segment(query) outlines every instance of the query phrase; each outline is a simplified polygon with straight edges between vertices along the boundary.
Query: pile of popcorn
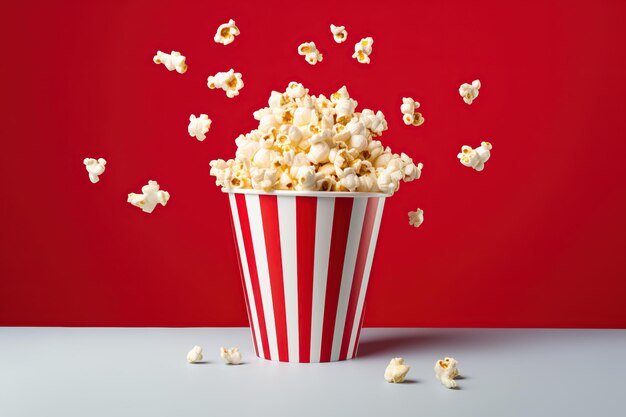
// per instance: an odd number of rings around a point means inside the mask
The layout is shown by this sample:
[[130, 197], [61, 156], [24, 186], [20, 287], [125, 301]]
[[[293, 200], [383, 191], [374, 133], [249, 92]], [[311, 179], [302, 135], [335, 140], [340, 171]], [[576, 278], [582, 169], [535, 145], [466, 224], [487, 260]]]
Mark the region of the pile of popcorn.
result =
[[364, 109], [360, 112], [356, 112], [357, 102], [351, 98], [345, 86], [327, 98], [323, 95], [311, 96], [302, 84], [292, 81], [284, 93], [272, 92], [267, 107], [254, 112], [254, 118], [260, 122], [258, 128], [240, 136], [235, 140], [237, 148], [235, 159], [210, 161], [210, 174], [216, 178], [216, 184], [225, 188], [250, 188], [264, 191], [279, 190], [312, 191], [380, 192], [391, 195], [398, 190], [401, 181], [409, 182], [420, 178], [422, 163], [415, 164], [408, 155], [394, 153], [377, 139], [388, 128], [383, 112]]

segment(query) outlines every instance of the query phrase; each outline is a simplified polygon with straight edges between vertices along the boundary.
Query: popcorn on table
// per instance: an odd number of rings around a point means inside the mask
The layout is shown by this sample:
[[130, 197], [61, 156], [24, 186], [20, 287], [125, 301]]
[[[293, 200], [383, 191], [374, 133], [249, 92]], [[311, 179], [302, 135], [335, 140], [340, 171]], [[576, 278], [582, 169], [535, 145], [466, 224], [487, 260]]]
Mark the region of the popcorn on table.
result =
[[323, 55], [319, 51], [316, 46], [314, 42], [306, 42], [298, 45], [298, 54], [305, 57], [306, 60], [309, 64], [314, 65], [323, 60]]
[[401, 111], [403, 114], [403, 120], [406, 125], [420, 126], [425, 120], [420, 112], [414, 111], [420, 107], [420, 103], [409, 97], [402, 97], [403, 104], [401, 106]]
[[410, 369], [410, 367], [406, 365], [403, 358], [392, 358], [389, 364], [386, 368], [384, 373], [384, 377], [387, 382], [394, 383], [402, 383]]
[[365, 64], [369, 64], [370, 60], [369, 56], [372, 52], [373, 38], [368, 37], [362, 39], [357, 43], [356, 43], [354, 48], [355, 52], [353, 53], [352, 58], [356, 58], [359, 63]]
[[457, 156], [462, 164], [465, 166], [470, 167], [478, 171], [482, 171], [486, 162], [490, 159], [490, 153], [492, 146], [490, 142], [481, 142], [481, 146], [473, 149], [469, 146], [463, 145], [461, 152]]
[[166, 191], [159, 190], [160, 186], [156, 181], [150, 180], [147, 185], [142, 187], [142, 194], [129, 193], [128, 196], [127, 202], [137, 207], [142, 208], [143, 212], [151, 213], [158, 203], [165, 206], [170, 198], [170, 194]]
[[459, 375], [459, 371], [457, 367], [457, 362], [454, 358], [446, 357], [442, 360], [438, 360], [436, 363], [434, 368], [437, 379], [445, 386], [448, 388], [455, 388], [457, 385], [454, 379]]
[[206, 140], [206, 134], [209, 130], [211, 126], [212, 122], [206, 114], [202, 114], [198, 117], [192, 114], [189, 119], [188, 132], [191, 137], [195, 136], [197, 140], [202, 141]]
[[217, 43], [220, 43], [224, 45], [228, 45], [234, 41], [236, 36], [240, 35], [240, 32], [233, 19], [230, 19], [228, 23], [223, 24], [219, 26], [213, 40]]
[[242, 360], [242, 356], [237, 347], [227, 348], [221, 347], [220, 351], [220, 355], [223, 360], [228, 364], [236, 365], [240, 364]]
[[99, 177], [105, 170], [105, 166], [107, 162], [104, 158], [98, 158], [97, 160], [93, 158], [85, 158], [83, 162], [89, 174], [89, 178], [91, 182], [95, 184], [95, 183], [99, 182]]
[[337, 43], [342, 43], [346, 41], [348, 33], [345, 29], [345, 26], [336, 26], [332, 23], [330, 26], [331, 33], [333, 34], [334, 41]]
[[159, 51], [158, 50], [156, 54], [153, 58], [153, 62], [157, 64], [163, 64], [170, 71], [176, 70], [180, 74], [187, 72], [187, 66], [185, 62], [186, 58], [179, 53], [181, 52], [173, 51], [169, 54]]
[[465, 83], [460, 86], [459, 91], [460, 94], [463, 98], [464, 102], [471, 105], [474, 99], [479, 95], [479, 91], [481, 84], [479, 80], [475, 80], [470, 84]]
[[402, 181], [409, 182], [420, 178], [423, 165], [414, 163], [408, 155], [394, 153], [377, 139], [388, 127], [383, 113], [367, 109], [357, 112], [357, 101], [351, 98], [346, 87], [342, 87], [328, 98], [324, 95], [314, 96], [300, 83], [291, 82], [283, 93], [272, 91], [267, 106], [252, 113], [259, 124], [258, 128], [235, 139], [237, 149], [234, 159], [210, 161], [210, 174], [215, 177], [217, 185], [227, 188], [241, 188], [262, 190], [268, 192], [274, 190], [309, 191], [346, 191], [394, 193]]
[[424, 218], [423, 214], [423, 210], [419, 208], [414, 212], [410, 211], [408, 212], [409, 220], [409, 224], [412, 226], [419, 227], [423, 222]]
[[244, 86], [241, 73], [235, 73], [233, 69], [228, 70], [230, 71], [224, 72], [219, 72], [213, 76], [208, 76], [207, 84], [210, 89], [223, 89], [226, 93], [227, 97], [232, 98], [239, 95], [239, 90], [243, 88]]
[[189, 351], [187, 355], [187, 359], [188, 363], [194, 363], [202, 361], [203, 357], [202, 353], [202, 349], [201, 347], [196, 345]]

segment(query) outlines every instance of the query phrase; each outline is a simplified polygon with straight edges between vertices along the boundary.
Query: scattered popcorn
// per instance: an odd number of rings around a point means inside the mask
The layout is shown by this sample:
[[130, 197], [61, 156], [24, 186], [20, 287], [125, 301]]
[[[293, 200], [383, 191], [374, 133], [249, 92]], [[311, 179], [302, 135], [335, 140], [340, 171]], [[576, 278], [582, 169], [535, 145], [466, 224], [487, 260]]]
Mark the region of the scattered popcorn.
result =
[[155, 181], [150, 180], [147, 185], [142, 187], [142, 194], [129, 193], [128, 196], [127, 202], [137, 207], [141, 207], [144, 212], [151, 213], [158, 203], [165, 206], [170, 198], [170, 194], [168, 192], [159, 190], [159, 184]]
[[372, 52], [373, 38], [369, 37], [363, 39], [355, 44], [354, 53], [351, 57], [357, 59], [358, 62], [364, 64], [369, 64], [370, 60], [369, 56]]
[[420, 103], [409, 97], [402, 97], [403, 104], [401, 106], [401, 111], [403, 114], [403, 122], [407, 125], [419, 126], [424, 123], [424, 119], [421, 113], [414, 111], [420, 107]]
[[402, 383], [410, 369], [410, 367], [405, 364], [403, 358], [393, 358], [389, 364], [386, 368], [384, 373], [384, 377], [387, 382], [394, 383]]
[[488, 161], [490, 157], [490, 153], [492, 146], [490, 142], [481, 142], [481, 146], [473, 149], [469, 146], [464, 145], [461, 152], [457, 156], [462, 164], [465, 166], [470, 167], [478, 171], [482, 171], [484, 168], [484, 164]]
[[202, 352], [202, 348], [199, 346], [195, 346], [188, 352], [187, 357], [188, 364], [189, 363], [196, 363], [202, 361], [203, 357]]
[[240, 32], [236, 25], [234, 20], [230, 19], [228, 23], [219, 26], [213, 40], [217, 43], [220, 43], [224, 45], [228, 45], [234, 41], [236, 36], [240, 35]]
[[418, 227], [422, 224], [424, 219], [423, 214], [423, 210], [419, 208], [414, 212], [409, 211], [408, 213], [409, 219], [409, 224], [412, 226]]
[[463, 98], [464, 102], [471, 105], [474, 99], [479, 95], [479, 91], [481, 84], [479, 80], [475, 80], [470, 84], [465, 83], [460, 86], [459, 91], [460, 94]]
[[187, 70], [187, 66], [185, 62], [186, 57], [181, 55], [180, 52], [172, 51], [171, 54], [164, 53], [158, 50], [156, 54], [153, 58], [154, 63], [159, 64], [163, 64], [170, 71], [176, 70], [179, 73], [185, 73]]
[[242, 356], [237, 347], [227, 348], [221, 347], [220, 351], [220, 355], [223, 360], [228, 364], [236, 365], [240, 364], [242, 360]]
[[191, 137], [195, 136], [197, 140], [202, 141], [206, 140], [206, 134], [209, 130], [211, 126], [212, 122], [206, 114], [202, 114], [198, 117], [192, 114], [189, 118], [190, 122], [188, 126], [188, 132]]
[[243, 88], [244, 86], [241, 73], [235, 73], [233, 69], [228, 70], [230, 71], [224, 72], [219, 72], [213, 76], [209, 76], [207, 82], [208, 87], [211, 89], [222, 88], [226, 93], [227, 97], [232, 98], [239, 95], [239, 90]]
[[331, 33], [333, 34], [334, 41], [337, 43], [343, 43], [347, 38], [348, 33], [345, 29], [345, 26], [336, 26], [332, 24], [330, 26]]
[[328, 98], [324, 95], [312, 96], [301, 83], [291, 82], [284, 93], [273, 91], [269, 98], [267, 107], [255, 111], [253, 116], [259, 123], [257, 128], [236, 138], [237, 149], [234, 159], [226, 160], [218, 159], [210, 162], [210, 174], [215, 177], [216, 185], [226, 188], [241, 188], [261, 190], [267, 192], [274, 190], [363, 192], [379, 192], [392, 194], [398, 190], [401, 182], [409, 182], [420, 178], [423, 164], [417, 164], [406, 154], [395, 154], [377, 139], [388, 127], [383, 112], [366, 109], [357, 112], [357, 101], [351, 98], [345, 85]]
[[434, 369], [436, 374], [437, 379], [445, 386], [448, 388], [455, 388], [457, 385], [454, 379], [459, 375], [459, 371], [457, 367], [457, 362], [454, 358], [446, 357], [442, 360], [438, 360], [435, 365]]
[[99, 177], [105, 170], [106, 160], [102, 158], [97, 159], [89, 158], [85, 158], [83, 162], [89, 174], [89, 178], [91, 182], [95, 184], [95, 183], [99, 182]]
[[299, 55], [304, 56], [306, 60], [309, 64], [314, 65], [323, 60], [323, 56], [318, 50], [314, 42], [306, 42], [298, 46], [298, 51]]

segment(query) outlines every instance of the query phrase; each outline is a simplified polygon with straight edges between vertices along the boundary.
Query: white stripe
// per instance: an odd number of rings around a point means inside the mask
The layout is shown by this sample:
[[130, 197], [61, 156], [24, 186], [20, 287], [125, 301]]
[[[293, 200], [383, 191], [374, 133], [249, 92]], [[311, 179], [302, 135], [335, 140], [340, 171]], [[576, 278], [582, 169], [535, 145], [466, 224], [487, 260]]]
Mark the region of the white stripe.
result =
[[311, 339], [310, 362], [320, 362], [324, 310], [330, 247], [331, 240], [335, 198], [319, 197], [317, 201], [315, 241], [313, 284], [312, 308], [311, 325]]
[[385, 200], [385, 198], [378, 198], [378, 204], [377, 211], [372, 231], [371, 239], [366, 260], [365, 269], [364, 267], [362, 282], [355, 315], [348, 351], [347, 358], [352, 358], [352, 354], [363, 310], [364, 302], [369, 280], [372, 263], [382, 216]]
[[289, 362], [299, 362], [298, 307], [297, 266], [296, 213], [296, 196], [277, 196], [282, 266], [287, 331]]
[[241, 265], [244, 277], [245, 287], [245, 291], [247, 292], [249, 321], [250, 319], [254, 328], [253, 337], [255, 337], [258, 353], [260, 357], [264, 357], [263, 348], [259, 332], [259, 325], [254, 296], [252, 288], [245, 248], [243, 240], [242, 232], [235, 195], [231, 193], [229, 197], [235, 230], [236, 237], [241, 261]]
[[350, 221], [349, 230], [344, 259], [335, 323], [331, 357], [330, 361], [337, 361], [339, 358], [349, 299], [353, 280], [356, 261], [365, 213], [368, 200], [367, 198], [354, 198]]
[[279, 360], [278, 352], [276, 331], [270, 280], [264, 232], [260, 204], [260, 200], [258, 195], [245, 194], [247, 207], [255, 256], [261, 296], [270, 353], [270, 359]]

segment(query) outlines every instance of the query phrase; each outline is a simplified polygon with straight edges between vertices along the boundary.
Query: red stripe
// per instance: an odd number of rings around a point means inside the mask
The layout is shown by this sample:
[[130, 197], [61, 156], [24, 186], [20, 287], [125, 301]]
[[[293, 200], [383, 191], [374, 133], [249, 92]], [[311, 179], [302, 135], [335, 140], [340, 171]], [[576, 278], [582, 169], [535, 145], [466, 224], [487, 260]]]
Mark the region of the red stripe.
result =
[[313, 287], [313, 280], [315, 245], [316, 213], [317, 203], [317, 197], [296, 197], [296, 233], [297, 267], [298, 306], [299, 354], [299, 362], [306, 363], [310, 362], [311, 329], [312, 311]]
[[282, 260], [281, 249], [277, 196], [261, 195], [259, 197], [265, 240], [266, 249], [275, 322], [279, 361], [285, 362], [289, 362], [286, 314], [283, 278]]
[[364, 320], [365, 312], [365, 305], [364, 303], [363, 308], [361, 315], [360, 323], [358, 324], [358, 328], [356, 337], [355, 342], [352, 353], [352, 358], [355, 358], [357, 353], [357, 349], [359, 344], [360, 335], [362, 328]]
[[339, 360], [345, 360], [347, 357], [350, 340], [354, 324], [355, 316], [359, 295], [361, 288], [365, 266], [375, 220], [378, 203], [378, 198], [373, 197], [368, 199], [356, 261], [348, 305], [341, 347]]
[[348, 236], [353, 202], [353, 198], [345, 197], [335, 198], [335, 203], [329, 259], [326, 288], [320, 360], [322, 362], [329, 362], [331, 357], [333, 338], [343, 267]]
[[231, 206], [231, 225], [233, 234], [240, 273], [242, 285], [248, 318], [249, 325], [251, 329], [254, 348], [257, 358], [259, 355], [256, 339], [256, 333], [251, 316], [250, 306], [247, 294], [247, 289], [245, 284], [244, 271], [239, 249], [239, 244], [236, 233], [233, 216], [232, 210], [233, 208]]
[[255, 304], [259, 326], [259, 330], [265, 359], [270, 359], [270, 352], [261, 295], [254, 251], [252, 240], [248, 213], [245, 198], [245, 194], [237, 194], [236, 199], [243, 239], [247, 260], [253, 295], [255, 300]]

